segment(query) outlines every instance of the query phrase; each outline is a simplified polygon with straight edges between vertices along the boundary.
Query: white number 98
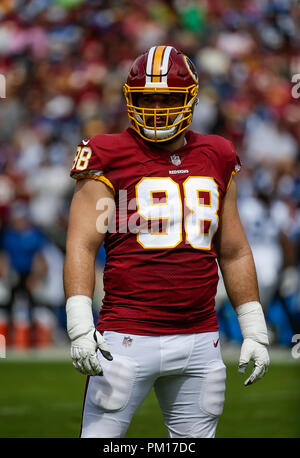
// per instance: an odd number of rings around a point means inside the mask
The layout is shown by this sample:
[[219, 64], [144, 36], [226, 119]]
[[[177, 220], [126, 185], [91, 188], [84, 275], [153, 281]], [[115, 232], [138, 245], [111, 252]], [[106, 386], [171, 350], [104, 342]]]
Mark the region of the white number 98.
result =
[[[210, 250], [213, 236], [218, 228], [219, 219], [218, 215], [219, 203], [219, 197], [218, 186], [212, 177], [188, 177], [183, 184], [184, 206], [179, 184], [169, 177], [144, 177], [136, 186], [137, 211], [146, 221], [150, 221], [153, 228], [153, 223], [161, 219], [164, 223], [164, 230], [161, 232], [151, 230], [141, 231], [137, 234], [137, 241], [145, 248], [173, 248], [180, 244], [183, 239], [182, 235], [183, 231], [183, 220], [185, 225], [186, 240], [194, 249], [201, 249]], [[164, 199], [159, 198], [155, 198], [155, 195], [163, 194]], [[208, 197], [204, 200], [201, 196], [201, 192]]]

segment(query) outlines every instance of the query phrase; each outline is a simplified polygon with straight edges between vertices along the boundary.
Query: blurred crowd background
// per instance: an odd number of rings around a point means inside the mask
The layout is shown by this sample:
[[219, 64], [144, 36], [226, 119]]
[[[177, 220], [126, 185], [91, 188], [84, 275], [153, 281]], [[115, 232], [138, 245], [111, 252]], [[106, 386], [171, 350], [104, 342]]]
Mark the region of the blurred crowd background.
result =
[[[18, 349], [66, 344], [64, 301], [62, 274], [68, 213], [74, 183], [69, 174], [77, 144], [84, 138], [100, 133], [120, 132], [129, 126], [122, 88], [133, 60], [151, 46], [161, 44], [172, 45], [188, 54], [195, 64], [200, 76], [199, 99], [191, 128], [199, 133], [222, 135], [233, 142], [243, 164], [238, 180], [240, 213], [255, 259], [261, 296], [273, 345], [290, 346], [293, 335], [300, 331], [299, 277], [300, 273], [300, 89], [296, 84], [300, 79], [300, 2], [289, 0], [197, 0], [131, 0], [0, 0], [0, 73], [6, 77], [6, 97], [0, 100], [0, 334], [5, 335], [8, 346]], [[216, 304], [222, 337], [225, 342], [239, 343], [241, 339], [237, 321], [220, 280]], [[102, 276], [105, 254], [101, 248], [97, 261], [97, 278], [94, 305], [96, 315], [103, 296]]]

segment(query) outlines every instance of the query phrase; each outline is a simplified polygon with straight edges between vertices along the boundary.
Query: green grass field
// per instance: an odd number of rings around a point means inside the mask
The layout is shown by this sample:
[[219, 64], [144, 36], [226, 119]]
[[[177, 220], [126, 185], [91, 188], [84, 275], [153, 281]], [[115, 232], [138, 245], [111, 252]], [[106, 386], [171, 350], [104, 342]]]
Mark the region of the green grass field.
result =
[[[82, 404], [85, 382], [85, 377], [78, 373], [69, 361], [53, 362], [44, 362], [10, 361], [2, 359], [0, 365], [0, 438], [67, 438], [78, 437], [80, 427]], [[225, 362], [227, 367], [227, 391], [223, 415], [220, 419], [216, 437], [223, 438], [255, 437], [282, 438], [300, 437], [300, 364], [273, 363], [264, 379], [252, 386], [245, 388], [242, 382], [246, 377], [237, 373], [237, 366]], [[153, 390], [136, 414], [127, 433], [127, 438], [167, 438], [167, 433]]]

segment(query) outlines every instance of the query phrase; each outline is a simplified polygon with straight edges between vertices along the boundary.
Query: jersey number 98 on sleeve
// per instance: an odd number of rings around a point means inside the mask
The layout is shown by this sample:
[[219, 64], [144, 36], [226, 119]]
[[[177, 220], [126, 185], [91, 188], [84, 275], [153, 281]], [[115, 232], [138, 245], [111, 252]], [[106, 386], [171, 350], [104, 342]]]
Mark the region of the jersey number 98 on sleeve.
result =
[[80, 170], [82, 171], [86, 169], [87, 167], [92, 154], [92, 152], [91, 148], [87, 146], [83, 147], [78, 146], [76, 154], [73, 163], [72, 169]]
[[186, 240], [193, 248], [210, 250], [213, 237], [218, 227], [219, 219], [218, 215], [219, 203], [219, 195], [218, 186], [212, 177], [190, 177], [185, 180], [183, 184], [184, 203], [182, 200], [179, 184], [169, 177], [152, 177], [154, 178], [144, 177], [136, 186], [137, 211], [143, 219], [151, 223], [157, 222], [159, 219], [164, 225], [164, 230], [161, 232], [147, 230], [138, 232], [137, 237], [137, 241], [145, 248], [175, 248], [183, 239], [183, 222], [185, 227]]

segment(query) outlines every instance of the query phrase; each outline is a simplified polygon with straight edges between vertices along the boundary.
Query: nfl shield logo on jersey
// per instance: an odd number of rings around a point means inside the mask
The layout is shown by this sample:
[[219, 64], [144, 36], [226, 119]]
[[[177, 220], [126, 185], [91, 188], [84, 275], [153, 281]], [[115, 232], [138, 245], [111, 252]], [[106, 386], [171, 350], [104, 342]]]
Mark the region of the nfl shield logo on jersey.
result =
[[170, 156], [171, 161], [173, 165], [177, 166], [181, 165], [181, 160], [179, 156], [175, 154], [174, 154]]
[[130, 347], [132, 343], [133, 339], [129, 336], [125, 336], [123, 340], [123, 345], [126, 347]]

